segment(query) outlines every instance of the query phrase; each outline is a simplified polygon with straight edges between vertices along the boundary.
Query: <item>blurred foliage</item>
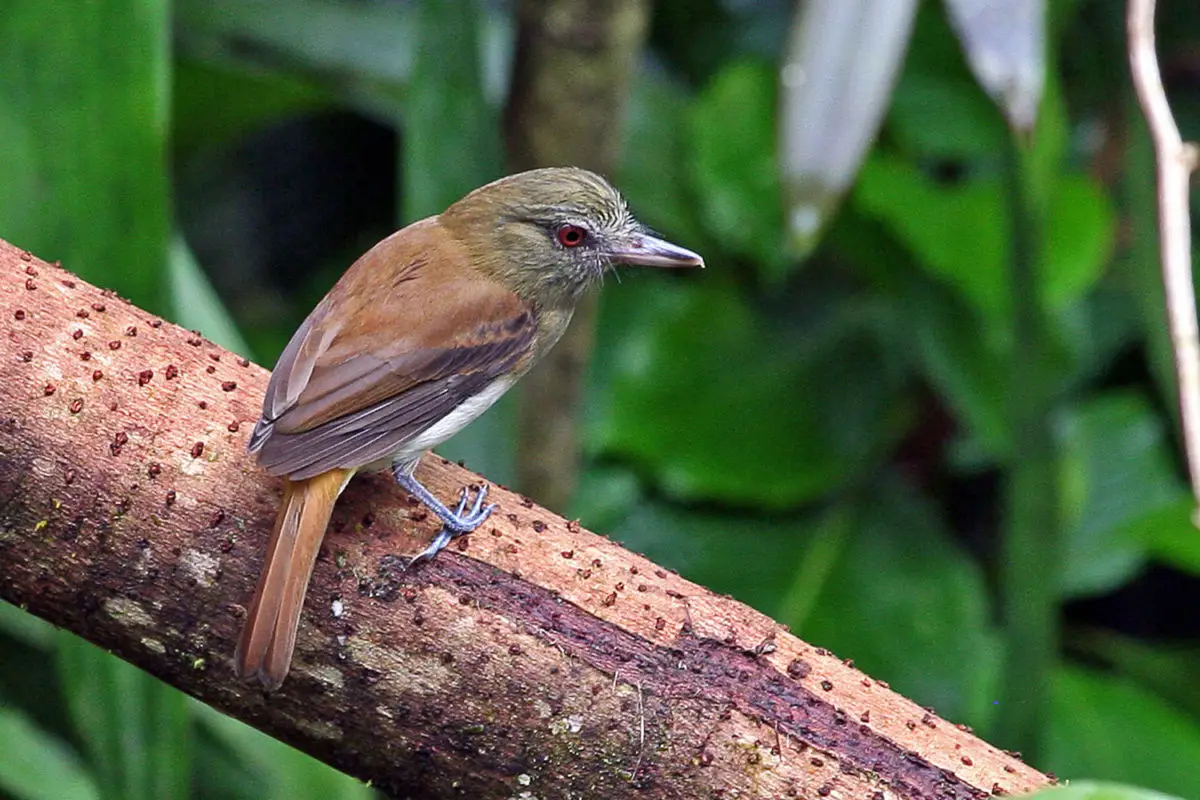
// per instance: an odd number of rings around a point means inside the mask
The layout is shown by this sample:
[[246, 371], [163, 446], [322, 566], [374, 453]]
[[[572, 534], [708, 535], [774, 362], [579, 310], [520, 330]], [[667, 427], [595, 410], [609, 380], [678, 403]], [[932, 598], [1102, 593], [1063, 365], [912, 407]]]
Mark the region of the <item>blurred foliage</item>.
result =
[[[639, 215], [666, 235], [705, 254], [709, 269], [697, 277], [625, 271], [605, 287], [584, 442], [589, 461], [573, 511], [585, 522], [694, 580], [748, 602], [917, 700], [989, 736], [1013, 690], [1002, 668], [1007, 640], [997, 625], [1007, 483], [1024, 447], [1009, 414], [1017, 310], [1036, 310], [1045, 337], [1031, 359], [1047, 419], [1061, 560], [1052, 592], [1063, 624], [1036, 766], [1066, 777], [1117, 781], [1198, 798], [1200, 633], [1200, 546], [1181, 469], [1153, 239], [1153, 178], [1145, 134], [1125, 80], [1120, 0], [1051, 3], [1045, 97], [1025, 148], [1031, 220], [1040, 230], [1030, 282], [1014, 286], [1008, 126], [971, 72], [940, 4], [923, 3], [882, 133], [816, 252], [802, 261], [788, 254], [777, 153], [779, 62], [794, 9], [789, 2], [659, 0], [645, 64], [630, 100], [624, 163], [617, 178]], [[9, 0], [0, 16], [0, 235], [267, 363], [348, 262], [402, 219], [427, 212], [496, 174], [501, 152], [496, 123], [510, 52], [513, 21], [506, 5], [284, 0], [269, 6], [244, 0], [96, 0], [81, 11], [39, 0]], [[5, 606], [0, 613], [0, 798], [350, 796], [370, 790], [172, 692], [126, 666]], [[1200, 34], [1200, 9], [1177, 3], [1162, 28], [1164, 68], [1184, 130], [1200, 131], [1192, 49]], [[442, 450], [503, 483], [511, 479], [512, 410], [503, 404]], [[1151, 798], [1149, 790], [1079, 782], [1049, 797]]]
[[1050, 788], [1029, 796], [1038, 800], [1183, 800], [1176, 797], [1159, 792], [1123, 784], [1087, 781], [1079, 781], [1066, 786]]
[[[169, 59], [168, 8], [159, 0], [108, 0], [79, 6], [16, 0], [5, 3], [0, 32], [4, 45], [0, 60], [0, 97], [4, 98], [0, 137], [5, 143], [3, 162], [5, 192], [0, 192], [0, 218], [4, 219], [5, 236], [36, 252], [51, 252], [93, 283], [107, 279], [115, 268], [121, 272], [121, 293], [144, 307], [163, 312], [164, 256], [169, 229], [167, 150]], [[94, 35], [98, 30], [122, 30], [120, 39]]]

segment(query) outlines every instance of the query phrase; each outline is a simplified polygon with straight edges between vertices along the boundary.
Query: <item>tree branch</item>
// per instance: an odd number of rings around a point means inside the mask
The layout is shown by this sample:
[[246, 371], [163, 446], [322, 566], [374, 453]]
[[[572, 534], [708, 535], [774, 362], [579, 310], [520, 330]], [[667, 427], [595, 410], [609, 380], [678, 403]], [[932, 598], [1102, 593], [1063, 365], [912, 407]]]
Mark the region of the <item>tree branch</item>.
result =
[[[513, 77], [504, 116], [509, 169], [514, 172], [544, 166], [576, 165], [610, 176], [618, 166], [622, 127], [631, 81], [648, 25], [648, 7], [644, 0], [520, 0], [517, 17], [518, 31]], [[552, 509], [565, 512], [577, 487], [580, 455], [578, 424], [584, 382], [593, 346], [598, 304], [594, 291], [583, 298], [563, 339], [521, 383], [517, 465], [518, 487]]]
[[[397, 554], [411, 553], [432, 535], [437, 523], [381, 475], [357, 479], [345, 493], [316, 569], [291, 675], [281, 691], [268, 695], [234, 681], [228, 663], [273, 517], [278, 486], [254, 467], [243, 446], [266, 384], [266, 371], [0, 241], [0, 597], [87, 638], [194, 696], [397, 796], [507, 798], [524, 790], [539, 797], [778, 797], [796, 796], [981, 798], [992, 792], [1018, 793], [1047, 784], [1047, 777], [888, 690], [828, 653], [801, 642], [764, 616], [685, 580], [504, 490], [494, 491], [499, 507], [488, 524], [430, 563], [402, 572]], [[432, 457], [420, 477], [443, 498], [479, 476]]]
[[1140, 104], [1146, 117], [1156, 153], [1159, 238], [1168, 321], [1178, 383], [1182, 431], [1194, 498], [1200, 503], [1200, 347], [1190, 248], [1189, 183], [1192, 171], [1197, 168], [1197, 149], [1194, 144], [1183, 142], [1167, 101], [1155, 51], [1155, 0], [1130, 0], [1127, 9], [1127, 35], [1132, 78]]

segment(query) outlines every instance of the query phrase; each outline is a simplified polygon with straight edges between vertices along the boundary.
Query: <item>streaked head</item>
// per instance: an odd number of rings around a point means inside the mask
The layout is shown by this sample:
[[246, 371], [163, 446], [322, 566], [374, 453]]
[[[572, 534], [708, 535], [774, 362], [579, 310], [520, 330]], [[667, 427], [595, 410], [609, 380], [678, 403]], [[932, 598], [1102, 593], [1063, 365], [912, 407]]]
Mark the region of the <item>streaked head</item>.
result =
[[451, 206], [440, 217], [440, 222], [471, 250], [474, 262], [522, 294], [542, 302], [574, 302], [587, 286], [596, 281], [615, 264], [667, 267], [704, 266], [700, 255], [654, 236], [633, 217], [620, 193], [599, 175], [575, 167], [538, 169], [512, 175], [479, 188]]

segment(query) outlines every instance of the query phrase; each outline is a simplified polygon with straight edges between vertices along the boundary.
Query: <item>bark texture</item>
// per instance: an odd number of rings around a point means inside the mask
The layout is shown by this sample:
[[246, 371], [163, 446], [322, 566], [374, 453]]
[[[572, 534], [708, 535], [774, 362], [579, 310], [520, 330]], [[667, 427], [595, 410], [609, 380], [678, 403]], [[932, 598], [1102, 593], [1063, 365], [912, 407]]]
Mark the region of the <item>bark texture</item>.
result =
[[[576, 165], [611, 177], [618, 164], [622, 127], [631, 80], [646, 33], [649, 12], [645, 0], [523, 0], [519, 3], [516, 57], [504, 124], [510, 172], [546, 166]], [[597, 310], [597, 297], [593, 292], [580, 303], [571, 326], [553, 351], [522, 381], [517, 465], [518, 487], [541, 503], [560, 512], [566, 509], [577, 485], [580, 454], [578, 429], [582, 390], [593, 342]]]
[[[279, 485], [257, 470], [243, 448], [265, 388], [266, 371], [0, 241], [0, 597], [79, 634], [181, 689], [401, 798], [544, 798], [977, 798], [1047, 785], [1049, 778], [891, 691], [827, 652], [800, 641], [759, 613], [679, 577], [500, 488], [492, 496], [500, 505], [490, 522], [436, 559], [406, 573], [397, 555], [414, 551], [432, 535], [437, 523], [382, 475], [359, 478], [346, 491], [318, 561], [291, 674], [281, 690], [269, 695], [235, 682], [228, 663], [275, 511]], [[431, 456], [419, 475], [443, 499], [481, 477]]]

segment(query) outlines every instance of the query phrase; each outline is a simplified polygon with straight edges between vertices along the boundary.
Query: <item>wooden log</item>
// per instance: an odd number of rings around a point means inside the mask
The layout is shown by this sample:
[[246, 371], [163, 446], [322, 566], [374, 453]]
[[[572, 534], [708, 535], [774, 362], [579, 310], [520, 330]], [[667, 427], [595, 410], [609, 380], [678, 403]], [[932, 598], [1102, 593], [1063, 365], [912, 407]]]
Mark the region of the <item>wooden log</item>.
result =
[[[488, 523], [432, 561], [405, 572], [401, 556], [421, 548], [438, 523], [382, 474], [358, 477], [343, 496], [314, 574], [292, 672], [281, 690], [270, 695], [235, 681], [229, 662], [275, 512], [278, 484], [258, 470], [244, 448], [266, 385], [267, 371], [0, 241], [0, 597], [86, 638], [205, 702], [402, 798], [407, 797], [764, 798], [807, 797], [970, 798], [1027, 792], [1051, 779], [888, 689], [825, 650], [808, 645], [759, 612], [702, 588], [501, 488], [492, 491], [499, 508]], [[419, 472], [423, 482], [443, 499], [484, 478], [430, 455]]]

